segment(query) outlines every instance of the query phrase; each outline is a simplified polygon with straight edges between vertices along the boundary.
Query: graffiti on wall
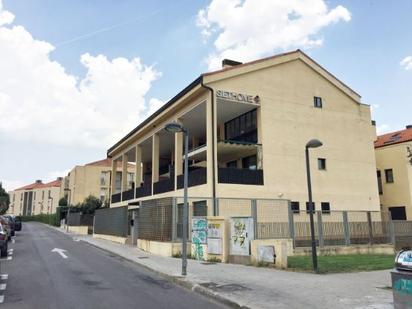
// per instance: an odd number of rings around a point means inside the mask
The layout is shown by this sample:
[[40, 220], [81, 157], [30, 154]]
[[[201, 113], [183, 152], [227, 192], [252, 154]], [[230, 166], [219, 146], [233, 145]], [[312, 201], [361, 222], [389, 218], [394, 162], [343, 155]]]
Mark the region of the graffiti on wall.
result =
[[238, 217], [240, 218], [231, 218], [231, 240], [230, 247], [232, 255], [249, 255], [250, 251], [250, 240], [253, 239], [253, 219], [248, 217], [242, 217], [244, 218]]
[[199, 260], [203, 260], [204, 258], [204, 246], [207, 242], [207, 219], [203, 218], [193, 218], [192, 221], [192, 254], [195, 259]]

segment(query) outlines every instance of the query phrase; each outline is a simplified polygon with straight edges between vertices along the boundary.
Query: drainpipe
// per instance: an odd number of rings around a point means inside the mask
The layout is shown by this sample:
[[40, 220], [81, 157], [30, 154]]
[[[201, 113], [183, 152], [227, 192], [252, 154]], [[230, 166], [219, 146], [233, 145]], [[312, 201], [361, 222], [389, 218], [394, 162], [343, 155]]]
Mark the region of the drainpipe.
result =
[[213, 154], [212, 159], [212, 166], [213, 164], [212, 173], [213, 182], [212, 186], [213, 204], [213, 215], [215, 216], [217, 215], [216, 202], [216, 180], [215, 159], [215, 132], [216, 126], [215, 121], [214, 100], [214, 89], [208, 86], [203, 83], [203, 75], [201, 81], [201, 86], [206, 89], [208, 89], [211, 93], [211, 103], [212, 121], [213, 125], [212, 136], [212, 150]]

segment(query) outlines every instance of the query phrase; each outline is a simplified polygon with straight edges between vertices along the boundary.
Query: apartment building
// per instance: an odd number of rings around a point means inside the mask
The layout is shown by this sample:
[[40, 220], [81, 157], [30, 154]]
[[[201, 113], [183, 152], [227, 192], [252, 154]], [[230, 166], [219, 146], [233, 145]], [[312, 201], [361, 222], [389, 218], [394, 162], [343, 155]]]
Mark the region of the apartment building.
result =
[[[308, 206], [305, 161], [305, 145], [311, 139], [316, 138], [323, 142], [323, 147], [310, 150], [315, 210], [379, 210], [379, 197], [376, 185], [376, 168], [373, 142], [376, 138], [375, 128], [371, 121], [370, 106], [362, 103], [360, 95], [343, 83], [300, 50], [242, 64], [232, 60], [223, 60], [221, 70], [202, 74], [156, 112], [144, 121], [107, 151], [108, 157], [112, 158], [112, 172], [121, 166], [121, 172], [111, 182], [111, 207], [138, 204], [143, 201], [183, 196], [183, 133], [170, 133], [165, 130], [166, 123], [177, 122], [187, 129], [189, 136], [189, 196], [209, 198], [204, 215], [215, 215], [214, 198], [278, 198], [291, 200], [295, 211], [306, 211]], [[134, 182], [127, 175], [127, 164], [134, 164]]]
[[10, 204], [7, 213], [15, 215], [27, 215], [50, 214], [55, 213], [59, 200], [63, 195], [61, 189], [62, 178], [60, 177], [55, 180], [44, 184], [41, 180], [37, 180], [33, 183], [9, 192], [10, 198]]
[[408, 125], [404, 130], [389, 133], [379, 136], [375, 142], [375, 150], [377, 169], [378, 187], [382, 211], [386, 212], [390, 212], [392, 219], [397, 220], [412, 220], [412, 125]]
[[[112, 161], [109, 157], [105, 159], [81, 165], [75, 166], [64, 179], [62, 183], [61, 189], [71, 205], [75, 205], [83, 202], [85, 198], [91, 195], [98, 198], [103, 202], [109, 202], [111, 174]], [[126, 175], [130, 183], [134, 178], [134, 166], [130, 164], [128, 168], [130, 172]], [[120, 170], [117, 174], [117, 183], [120, 183]]]

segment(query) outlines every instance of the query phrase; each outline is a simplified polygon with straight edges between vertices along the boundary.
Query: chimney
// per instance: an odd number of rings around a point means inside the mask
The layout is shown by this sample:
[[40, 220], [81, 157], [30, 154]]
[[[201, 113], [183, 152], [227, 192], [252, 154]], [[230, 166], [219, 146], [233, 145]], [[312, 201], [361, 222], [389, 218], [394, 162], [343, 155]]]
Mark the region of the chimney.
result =
[[222, 68], [226, 68], [235, 66], [240, 65], [243, 63], [241, 62], [240, 62], [228, 59], [224, 59], [223, 61], [222, 59]]
[[63, 177], [57, 177], [58, 182], [59, 181], [62, 181], [63, 179]]
[[412, 129], [412, 125], [406, 125], [406, 129]]
[[37, 184], [41, 184], [42, 182], [42, 180], [36, 180], [35, 183]]

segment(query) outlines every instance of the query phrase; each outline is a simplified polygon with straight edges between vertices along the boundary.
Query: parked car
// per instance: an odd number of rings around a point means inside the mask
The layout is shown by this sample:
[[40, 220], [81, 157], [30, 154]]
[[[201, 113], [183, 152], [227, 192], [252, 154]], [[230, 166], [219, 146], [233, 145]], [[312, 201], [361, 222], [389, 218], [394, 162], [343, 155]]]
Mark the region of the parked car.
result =
[[21, 218], [20, 216], [15, 216], [14, 219], [15, 227], [15, 231], [21, 231], [22, 227], [22, 223]]
[[11, 229], [9, 221], [3, 216], [0, 216], [0, 223], [5, 231], [7, 236], [7, 241], [11, 240]]
[[1, 225], [0, 223], [0, 256], [2, 257], [6, 257], [8, 254], [8, 246], [7, 233], [3, 227], [2, 223]]
[[9, 223], [11, 230], [11, 236], [15, 236], [15, 217], [11, 215], [4, 215], [4, 216], [9, 222]]

